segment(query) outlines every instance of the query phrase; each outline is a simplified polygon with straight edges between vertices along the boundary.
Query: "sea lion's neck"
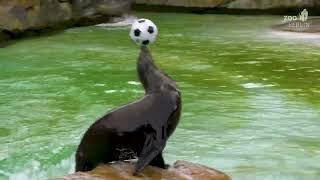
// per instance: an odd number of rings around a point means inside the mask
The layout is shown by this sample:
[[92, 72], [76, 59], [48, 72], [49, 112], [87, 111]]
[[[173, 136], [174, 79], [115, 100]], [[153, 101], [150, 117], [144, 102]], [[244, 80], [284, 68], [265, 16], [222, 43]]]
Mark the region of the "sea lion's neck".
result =
[[142, 47], [141, 50], [139, 58], [137, 64], [137, 69], [139, 78], [146, 92], [147, 93], [151, 93], [160, 90], [161, 86], [163, 83], [163, 78], [165, 75], [158, 69], [156, 65], [155, 65], [150, 52], [149, 51], [147, 47]]

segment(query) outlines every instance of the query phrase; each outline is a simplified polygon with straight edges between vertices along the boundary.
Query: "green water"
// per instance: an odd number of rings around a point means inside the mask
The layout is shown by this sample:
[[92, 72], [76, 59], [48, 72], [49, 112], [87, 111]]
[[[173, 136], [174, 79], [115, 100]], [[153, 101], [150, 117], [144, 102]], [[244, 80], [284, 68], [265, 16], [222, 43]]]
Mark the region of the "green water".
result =
[[[201, 163], [221, 170], [240, 180], [263, 179], [320, 179], [320, 57], [319, 44], [301, 39], [282, 38], [272, 35], [267, 27], [282, 20], [281, 16], [241, 16], [213, 15], [159, 14], [139, 14], [154, 20], [160, 29], [159, 39], [151, 48], [157, 64], [177, 81], [183, 94], [183, 113], [180, 125], [166, 146], [165, 159], [171, 163], [179, 159]], [[0, 179], [27, 180], [43, 179], [49, 176], [57, 176], [72, 172], [74, 165], [74, 152], [82, 135], [91, 123], [111, 109], [135, 100], [143, 95], [142, 87], [137, 82], [135, 67], [138, 49], [128, 37], [128, 29], [124, 28], [111, 29], [98, 27], [84, 27], [71, 29], [51, 36], [21, 40], [0, 50]]]

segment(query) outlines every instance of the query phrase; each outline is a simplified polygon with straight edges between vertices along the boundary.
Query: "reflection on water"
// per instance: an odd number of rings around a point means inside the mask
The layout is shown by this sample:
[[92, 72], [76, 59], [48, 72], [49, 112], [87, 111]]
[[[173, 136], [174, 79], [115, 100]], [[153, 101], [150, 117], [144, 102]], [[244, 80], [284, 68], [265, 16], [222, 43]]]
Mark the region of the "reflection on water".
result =
[[[281, 17], [272, 16], [242, 17], [219, 15], [155, 14], [141, 14], [152, 19], [158, 24], [161, 33], [158, 42], [152, 46], [152, 52], [159, 66], [176, 79], [183, 93], [183, 115], [178, 129], [168, 143], [165, 153], [166, 160], [172, 162], [178, 159], [183, 159], [208, 165], [225, 171], [236, 179], [317, 179], [320, 175], [320, 121], [320, 67], [318, 46], [301, 41], [271, 37], [268, 28], [271, 24], [277, 23]], [[57, 176], [72, 172], [74, 164], [73, 154], [82, 135], [88, 126], [107, 111], [141, 97], [143, 93], [141, 85], [137, 82], [135, 65], [138, 49], [130, 40], [125, 29], [106, 29], [99, 27], [85, 27], [67, 30], [54, 36], [22, 40], [4, 49], [0, 49], [0, 60], [0, 179], [42, 179], [48, 176]]]

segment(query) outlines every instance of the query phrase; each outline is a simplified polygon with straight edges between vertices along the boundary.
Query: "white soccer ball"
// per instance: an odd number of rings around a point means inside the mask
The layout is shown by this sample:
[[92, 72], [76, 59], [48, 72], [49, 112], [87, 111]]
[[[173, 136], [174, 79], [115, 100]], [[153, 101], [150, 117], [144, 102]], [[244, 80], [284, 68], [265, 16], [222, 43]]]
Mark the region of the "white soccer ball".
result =
[[154, 43], [158, 34], [158, 30], [156, 26], [151, 20], [145, 19], [138, 19], [133, 23], [131, 28], [130, 35], [131, 39], [137, 44], [141, 46], [146, 46], [149, 44]]

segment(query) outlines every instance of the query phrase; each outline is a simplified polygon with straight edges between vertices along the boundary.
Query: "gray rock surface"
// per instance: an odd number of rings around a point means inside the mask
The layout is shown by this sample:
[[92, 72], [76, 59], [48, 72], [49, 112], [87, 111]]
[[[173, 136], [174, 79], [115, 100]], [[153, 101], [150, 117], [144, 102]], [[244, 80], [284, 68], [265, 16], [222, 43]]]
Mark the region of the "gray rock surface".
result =
[[28, 30], [35, 30], [35, 31], [49, 28], [56, 29], [67, 27], [76, 26], [84, 24], [94, 24], [100, 22], [106, 22], [110, 17], [119, 16], [126, 13], [130, 10], [131, 0], [0, 0], [0, 40]]
[[215, 7], [225, 2], [225, 0], [135, 0], [136, 4], [140, 4], [157, 5], [175, 6], [190, 7]]
[[289, 7], [296, 8], [311, 7], [320, 6], [320, 1], [318, 0], [233, 0], [226, 1], [223, 5], [220, 6], [225, 7], [231, 9], [262, 9], [281, 8], [287, 8]]
[[309, 7], [320, 6], [320, 1], [318, 0], [138, 0], [134, 1], [138, 4], [157, 5], [175, 6], [190, 7], [198, 7], [205, 8], [222, 7], [230, 9], [262, 9], [279, 8], [283, 8], [294, 7], [292, 8]]

